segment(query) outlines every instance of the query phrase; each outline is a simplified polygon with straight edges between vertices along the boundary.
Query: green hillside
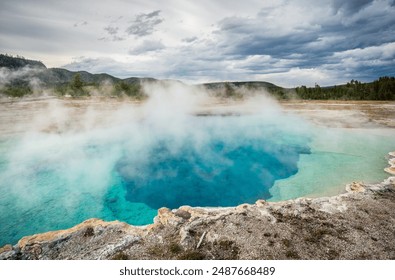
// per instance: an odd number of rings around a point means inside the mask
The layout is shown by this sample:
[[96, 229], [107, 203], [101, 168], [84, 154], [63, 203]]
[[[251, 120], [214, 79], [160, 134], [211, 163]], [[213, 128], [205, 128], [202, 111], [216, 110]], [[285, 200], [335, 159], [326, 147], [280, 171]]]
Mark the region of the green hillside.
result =
[[40, 61], [30, 60], [25, 58], [21, 56], [12, 56], [8, 55], [0, 54], [0, 67], [5, 67], [11, 69], [17, 69], [25, 67], [38, 68], [42, 68], [46, 69], [46, 66]]
[[[93, 88], [100, 94], [104, 94], [116, 97], [126, 96], [137, 99], [147, 98], [141, 87], [141, 82], [167, 82], [167, 80], [157, 80], [153, 78], [143, 78], [133, 77], [121, 79], [105, 73], [95, 74], [84, 71], [71, 71], [60, 68], [47, 68], [42, 62], [28, 59], [18, 56], [0, 54], [0, 67], [5, 75], [0, 81], [0, 93], [14, 97], [19, 97], [31, 94], [36, 91], [49, 89], [61, 96], [69, 95], [74, 97], [83, 96], [88, 96]], [[205, 83], [200, 85], [214, 96], [221, 98], [240, 99], [249, 95], [265, 91], [278, 99], [292, 99], [297, 98], [309, 100], [395, 100], [395, 77], [380, 77], [379, 79], [368, 83], [364, 83], [354, 80], [344, 85], [338, 85], [327, 87], [321, 87], [317, 85], [313, 87], [302, 86], [294, 88], [283, 88], [274, 84], [262, 81], [241, 81], [227, 82]], [[101, 89], [106, 85], [105, 93]]]

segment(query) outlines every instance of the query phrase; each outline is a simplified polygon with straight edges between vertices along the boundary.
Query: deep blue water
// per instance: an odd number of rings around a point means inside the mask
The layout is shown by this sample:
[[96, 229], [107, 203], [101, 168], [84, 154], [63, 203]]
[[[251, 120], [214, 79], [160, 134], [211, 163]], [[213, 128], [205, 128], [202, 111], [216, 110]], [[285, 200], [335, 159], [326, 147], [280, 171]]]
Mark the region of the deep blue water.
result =
[[300, 155], [310, 153], [310, 139], [305, 130], [289, 125], [287, 121], [259, 116], [225, 117], [191, 117], [176, 125], [145, 121], [78, 133], [68, 133], [60, 135], [38, 133], [18, 138], [3, 140], [0, 144], [0, 246], [7, 243], [16, 243], [21, 237], [32, 234], [71, 227], [89, 218], [101, 218], [105, 220], [120, 220], [136, 225], [150, 224], [160, 207], [176, 208], [182, 205], [199, 206], [235, 206], [242, 203], [252, 203], [259, 199], [271, 198], [270, 189], [277, 180], [289, 177], [297, 173]]
[[308, 146], [300, 146], [284, 145], [273, 143], [273, 139], [265, 139], [257, 138], [232, 144], [216, 139], [203, 148], [204, 152], [194, 150], [192, 145], [185, 143], [180, 149], [175, 152], [170, 151], [166, 144], [162, 142], [156, 143], [149, 154], [150, 161], [143, 165], [136, 167], [138, 173], [131, 175], [123, 171], [135, 166], [131, 155], [123, 157], [117, 164], [117, 170], [122, 178], [122, 182], [126, 190], [126, 199], [131, 202], [140, 202], [157, 209], [163, 207], [176, 208], [183, 205], [198, 206], [233, 206], [243, 203], [253, 203], [259, 199], [267, 199], [271, 197], [269, 190], [276, 180], [286, 178], [297, 172], [297, 164], [300, 154], [309, 152]]

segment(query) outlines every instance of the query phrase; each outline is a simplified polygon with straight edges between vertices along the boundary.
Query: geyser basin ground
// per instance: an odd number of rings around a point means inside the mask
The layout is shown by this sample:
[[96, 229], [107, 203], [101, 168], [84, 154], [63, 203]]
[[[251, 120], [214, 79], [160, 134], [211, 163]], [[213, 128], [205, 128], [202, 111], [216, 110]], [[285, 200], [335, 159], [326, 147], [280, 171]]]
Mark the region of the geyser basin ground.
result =
[[281, 200], [303, 196], [316, 196], [342, 192], [345, 183], [356, 180], [371, 182], [379, 181], [388, 176], [382, 171], [386, 164], [385, 155], [394, 148], [392, 130], [372, 128], [359, 130], [353, 129], [318, 127], [310, 124], [299, 117], [287, 114], [278, 108], [252, 111], [244, 108], [248, 115], [238, 111], [239, 116], [225, 116], [211, 115], [198, 117], [188, 112], [178, 111], [148, 112], [148, 107], [119, 104], [108, 104], [99, 110], [89, 101], [68, 102], [55, 101], [39, 103], [4, 104], [3, 120], [12, 117], [15, 121], [11, 128], [9, 122], [1, 124], [0, 195], [1, 244], [14, 243], [23, 236], [46, 231], [70, 227], [88, 218], [96, 217], [108, 220], [119, 220], [138, 225], [151, 223], [159, 207], [166, 206], [172, 208], [187, 204], [193, 206], [233, 206], [245, 202], [254, 202], [258, 199]]

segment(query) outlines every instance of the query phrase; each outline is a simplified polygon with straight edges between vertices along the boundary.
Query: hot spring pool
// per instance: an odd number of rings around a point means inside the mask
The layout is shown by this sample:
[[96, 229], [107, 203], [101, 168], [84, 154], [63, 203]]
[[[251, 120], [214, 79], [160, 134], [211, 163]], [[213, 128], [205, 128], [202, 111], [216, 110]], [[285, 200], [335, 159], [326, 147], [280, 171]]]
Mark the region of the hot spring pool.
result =
[[266, 114], [236, 116], [211, 116], [199, 117], [191, 115], [179, 120], [167, 120], [160, 122], [149, 118], [81, 132], [69, 131], [60, 134], [37, 131], [0, 138], [0, 246], [9, 243], [14, 243], [25, 235], [66, 228], [93, 217], [109, 220], [120, 220], [136, 225], [151, 224], [159, 207], [175, 208], [183, 205], [198, 206], [235, 206], [242, 203], [253, 203], [259, 199], [275, 201], [305, 196], [331, 195], [343, 191], [345, 183], [355, 180], [370, 182], [380, 181], [388, 176], [382, 171], [386, 165], [385, 154], [394, 149], [393, 132], [377, 130], [324, 129], [311, 126], [300, 120], [295, 122], [295, 117], [282, 116], [277, 118]]

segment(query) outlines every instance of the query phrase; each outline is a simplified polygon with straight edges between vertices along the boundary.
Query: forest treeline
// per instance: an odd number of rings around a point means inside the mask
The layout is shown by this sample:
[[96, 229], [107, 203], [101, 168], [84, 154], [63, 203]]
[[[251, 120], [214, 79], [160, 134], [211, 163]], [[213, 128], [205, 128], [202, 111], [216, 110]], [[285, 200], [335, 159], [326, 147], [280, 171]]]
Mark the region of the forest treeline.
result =
[[379, 79], [369, 83], [363, 83], [356, 80], [352, 80], [344, 85], [339, 85], [328, 87], [320, 87], [318, 84], [314, 87], [308, 87], [304, 86], [298, 87], [295, 90], [297, 94], [301, 99], [322, 100], [395, 100], [395, 77], [380, 77]]
[[[0, 94], [12, 97], [20, 97], [49, 90], [60, 96], [80, 97], [88, 96], [92, 93], [114, 97], [128, 97], [141, 100], [147, 97], [141, 85], [144, 82], [161, 82], [152, 78], [138, 78], [134, 77], [123, 79], [118, 78], [105, 73], [99, 74], [94, 74], [84, 71], [75, 72], [60, 68], [48, 68], [40, 61], [30, 60], [23, 57], [0, 54]], [[283, 88], [267, 82], [259, 81], [207, 83], [200, 85], [215, 96], [227, 99], [242, 99], [252, 92], [258, 93], [263, 90], [277, 99], [333, 100], [395, 100], [395, 78], [384, 76], [372, 82], [364, 83], [356, 80], [352, 80], [346, 84], [326, 87], [321, 87], [317, 84], [313, 87], [302, 86], [294, 88]]]
[[6, 54], [0, 54], [0, 67], [5, 67], [11, 69], [17, 69], [23, 67], [30, 66], [28, 67], [46, 68], [46, 66], [40, 61], [33, 60], [27, 59], [22, 56], [16, 55], [18, 56], [14, 56]]

